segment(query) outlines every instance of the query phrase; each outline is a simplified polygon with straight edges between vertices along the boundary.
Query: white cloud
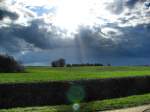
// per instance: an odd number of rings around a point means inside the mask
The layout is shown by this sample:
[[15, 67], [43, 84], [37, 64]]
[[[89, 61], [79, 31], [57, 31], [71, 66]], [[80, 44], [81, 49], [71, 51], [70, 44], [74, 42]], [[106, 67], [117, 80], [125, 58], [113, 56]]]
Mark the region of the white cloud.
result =
[[118, 22], [119, 26], [123, 27], [132, 26], [134, 27], [141, 24], [149, 24], [150, 22], [150, 9], [145, 8], [144, 2], [137, 2], [132, 9], [131, 9], [127, 7], [125, 9], [119, 17], [119, 18]]

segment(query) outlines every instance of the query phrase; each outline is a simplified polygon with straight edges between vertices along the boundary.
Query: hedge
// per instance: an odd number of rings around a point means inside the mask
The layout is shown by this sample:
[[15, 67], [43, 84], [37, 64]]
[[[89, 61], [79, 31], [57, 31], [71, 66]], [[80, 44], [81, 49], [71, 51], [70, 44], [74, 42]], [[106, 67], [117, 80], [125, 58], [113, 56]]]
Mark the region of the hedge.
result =
[[136, 77], [120, 78], [100, 79], [81, 80], [75, 81], [53, 81], [49, 82], [29, 83], [21, 83], [15, 84], [17, 83], [7, 84], [0, 84], [0, 108], [25, 107], [28, 106], [34, 106], [51, 105], [68, 104], [78, 102], [86, 102], [90, 101], [107, 99], [114, 98], [123, 97], [133, 95], [137, 95], [141, 94], [150, 93], [150, 76], [143, 76], [141, 77]]

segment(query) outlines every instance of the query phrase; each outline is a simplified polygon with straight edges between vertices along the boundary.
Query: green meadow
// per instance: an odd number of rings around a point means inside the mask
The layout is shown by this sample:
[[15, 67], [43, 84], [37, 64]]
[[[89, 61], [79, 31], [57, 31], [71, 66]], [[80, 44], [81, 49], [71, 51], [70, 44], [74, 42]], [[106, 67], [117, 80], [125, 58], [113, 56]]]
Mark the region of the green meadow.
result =
[[[111, 66], [95, 66], [97, 67], [92, 66], [94, 67], [64, 67], [60, 68], [44, 67], [26, 67], [26, 71], [23, 73], [0, 73], [0, 83], [22, 83], [39, 82], [56, 81], [65, 80], [63, 81], [74, 80], [89, 79], [110, 78], [128, 77], [139, 76], [137, 77], [144, 76], [149, 76], [150, 74], [150, 67], [146, 66], [121, 66], [117, 67]], [[84, 103], [78, 104], [79, 108], [77, 111], [74, 110], [73, 105], [64, 105], [52, 106], [32, 107], [19, 108], [5, 109], [0, 109], [0, 112], [94, 112], [112, 109], [123, 108], [134, 106], [136, 106], [146, 104], [150, 104], [150, 92], [149, 94], [137, 95], [120, 98], [99, 101], [95, 101]]]
[[0, 83], [20, 83], [39, 82], [56, 81], [65, 80], [72, 80], [89, 79], [108, 78], [128, 77], [139, 76], [146, 76], [150, 75], [150, 67], [142, 66], [124, 66], [120, 67], [108, 66], [97, 66], [95, 67], [68, 67], [60, 68], [42, 67], [26, 67], [26, 71], [23, 73], [0, 73]]

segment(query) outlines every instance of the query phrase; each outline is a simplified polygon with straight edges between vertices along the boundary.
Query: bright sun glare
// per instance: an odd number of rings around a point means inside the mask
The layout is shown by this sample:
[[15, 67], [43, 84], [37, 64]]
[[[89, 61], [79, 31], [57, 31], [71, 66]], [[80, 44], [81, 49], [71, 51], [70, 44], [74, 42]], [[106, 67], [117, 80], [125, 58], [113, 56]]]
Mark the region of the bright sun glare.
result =
[[47, 13], [46, 11], [42, 16], [42, 17], [47, 23], [51, 23], [58, 27], [62, 29], [64, 29], [69, 33], [75, 33], [78, 27], [78, 26], [82, 25], [89, 26], [93, 26], [97, 24], [100, 25], [105, 24], [109, 19], [109, 22], [114, 22], [117, 18], [117, 16], [116, 16], [106, 9], [105, 4], [115, 1], [113, 0], [41, 0], [21, 0], [17, 1], [17, 4], [20, 4], [24, 6], [31, 6], [31, 8], [38, 7], [43, 7], [49, 9], [53, 8], [53, 6], [55, 10], [54, 12], [50, 11]]
[[75, 32], [79, 25], [87, 25], [91, 26], [97, 23], [101, 24], [102, 21], [99, 20], [98, 17], [101, 16], [105, 18], [105, 17], [110, 18], [108, 17], [112, 18], [112, 15], [108, 12], [106, 10], [104, 6], [104, 1], [106, 2], [106, 0], [62, 0], [61, 1], [58, 5], [56, 10], [55, 19], [54, 17], [53, 21], [55, 25], [60, 27], [61, 28], [66, 29], [70, 32]]

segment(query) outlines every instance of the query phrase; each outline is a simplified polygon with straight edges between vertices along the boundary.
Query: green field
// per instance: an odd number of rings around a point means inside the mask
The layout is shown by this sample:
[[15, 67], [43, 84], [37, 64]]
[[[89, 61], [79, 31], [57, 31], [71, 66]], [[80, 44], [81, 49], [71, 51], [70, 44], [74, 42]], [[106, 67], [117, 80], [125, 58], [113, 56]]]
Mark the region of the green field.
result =
[[121, 67], [108, 67], [106, 66], [102, 67], [99, 66], [95, 67], [70, 67], [59, 68], [41, 67], [27, 67], [26, 69], [26, 73], [0, 73], [0, 83], [16, 83], [33, 82], [39, 82], [50, 81], [67, 80], [72, 80], [89, 79], [105, 78], [120, 77], [124, 77], [139, 76], [143, 76], [150, 75], [150, 67], [139, 66]]
[[[41, 67], [26, 67], [26, 72], [24, 73], [0, 73], [0, 83], [20, 83], [39, 82], [53, 81], [66, 80], [72, 80], [89, 79], [106, 78], [123, 77], [142, 76], [146, 76], [150, 75], [150, 67], [142, 66], [130, 66], [114, 67], [110, 67], [104, 66], [102, 67], [98, 66], [96, 67], [71, 67], [65, 68], [67, 67], [61, 68]], [[103, 110], [121, 108], [146, 104], [150, 104], [150, 93], [148, 94], [131, 96], [123, 98], [113, 99], [107, 100], [97, 101], [86, 103], [79, 104], [81, 108], [79, 112], [94, 112], [97, 110]], [[1, 109], [0, 112], [74, 112], [72, 108], [72, 105], [62, 105], [58, 106], [54, 106], [34, 107], [21, 108], [7, 109]]]

